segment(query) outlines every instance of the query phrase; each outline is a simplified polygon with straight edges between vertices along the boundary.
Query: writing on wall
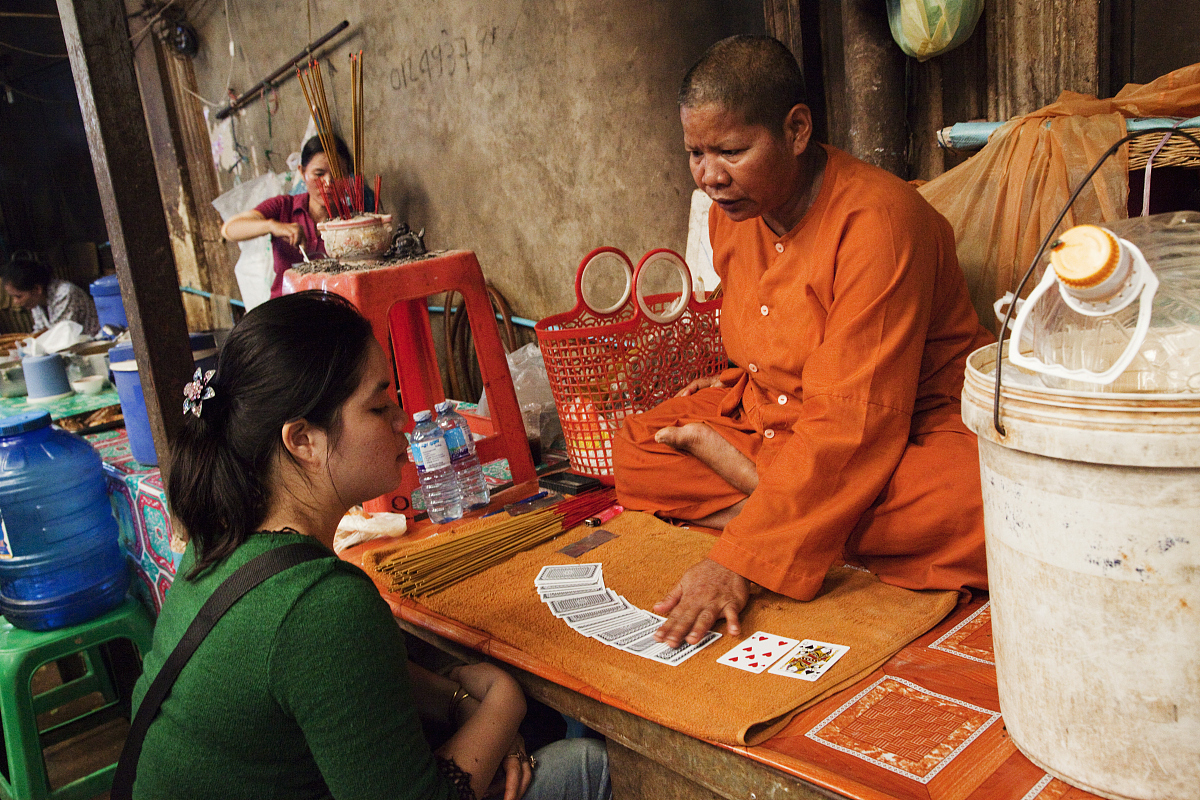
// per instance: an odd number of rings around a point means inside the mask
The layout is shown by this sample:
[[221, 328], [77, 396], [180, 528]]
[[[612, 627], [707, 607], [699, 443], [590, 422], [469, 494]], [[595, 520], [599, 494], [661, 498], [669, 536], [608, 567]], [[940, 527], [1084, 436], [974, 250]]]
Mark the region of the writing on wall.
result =
[[442, 29], [439, 36], [419, 51], [406, 52], [401, 58], [399, 64], [391, 68], [389, 75], [389, 84], [393, 90], [419, 89], [440, 82], [469, 78], [474, 70], [478, 72], [484, 59], [497, 45], [499, 26], [495, 25], [478, 26], [470, 35], [460, 35], [447, 29]]

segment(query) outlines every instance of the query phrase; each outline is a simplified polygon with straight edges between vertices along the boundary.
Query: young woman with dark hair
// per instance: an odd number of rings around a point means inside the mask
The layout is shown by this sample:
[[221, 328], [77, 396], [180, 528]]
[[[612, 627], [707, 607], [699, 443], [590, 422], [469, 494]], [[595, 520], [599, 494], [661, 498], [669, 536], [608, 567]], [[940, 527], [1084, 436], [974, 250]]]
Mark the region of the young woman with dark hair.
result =
[[[228, 241], [243, 241], [267, 234], [271, 234], [275, 273], [270, 296], [277, 297], [282, 293], [282, 276], [286, 270], [303, 259], [302, 245], [310, 259], [327, 257], [324, 244], [316, 225], [330, 218], [317, 184], [329, 181], [331, 177], [330, 160], [324, 150], [319, 137], [314, 136], [307, 141], [301, 150], [301, 175], [307, 188], [305, 194], [276, 196], [261, 203], [253, 209], [235, 215], [222, 225], [221, 235]], [[343, 175], [350, 175], [352, 162], [347, 144], [339, 137], [333, 136]], [[374, 202], [373, 195], [366, 202]]]
[[[147, 731], [137, 768], [134, 798], [471, 798], [493, 792], [506, 798], [598, 798], [609, 793], [604, 747], [591, 739], [554, 743], [529, 758], [516, 731], [526, 709], [521, 691], [509, 675], [488, 663], [457, 667], [444, 678], [408, 663], [402, 634], [370, 578], [330, 553], [278, 573], [243, 596], [216, 624], [185, 666]], [[350, 506], [392, 490], [399, 482], [406, 444], [391, 382], [392, 369], [366, 322], [348, 302], [334, 295], [309, 291], [274, 299], [254, 309], [236, 326], [219, 354], [217, 370], [188, 386], [184, 429], [174, 444], [167, 496], [174, 516], [190, 538], [175, 581], [165, 601], [134, 697], [136, 707], [206, 600], [237, 568], [266, 551], [311, 538], [329, 549], [339, 520]], [[458, 731], [434, 753], [424, 738], [419, 718], [453, 725]]]
[[0, 285], [17, 306], [30, 312], [33, 319], [34, 333], [39, 332], [61, 321], [68, 320], [78, 322], [83, 328], [83, 333], [94, 336], [99, 330], [99, 321], [93, 300], [87, 293], [74, 284], [54, 277], [50, 268], [46, 265], [25, 258], [15, 258], [0, 268]]

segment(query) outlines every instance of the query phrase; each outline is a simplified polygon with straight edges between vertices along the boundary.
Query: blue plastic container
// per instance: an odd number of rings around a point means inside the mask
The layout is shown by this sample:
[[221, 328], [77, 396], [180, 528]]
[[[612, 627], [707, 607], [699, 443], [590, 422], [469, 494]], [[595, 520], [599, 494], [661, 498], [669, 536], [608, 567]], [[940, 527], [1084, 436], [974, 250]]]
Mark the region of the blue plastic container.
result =
[[40, 410], [0, 419], [0, 612], [15, 627], [39, 632], [86, 622], [120, 605], [130, 585], [130, 574], [118, 541], [118, 528], [107, 493], [101, 458], [87, 442], [75, 435], [52, 427], [49, 412]]
[[108, 324], [128, 329], [128, 321], [121, 296], [119, 284], [117, 276], [111, 275], [99, 278], [90, 284], [89, 290], [95, 304], [101, 326]]
[[[145, 400], [134, 355], [132, 342], [114, 346], [109, 352], [110, 367], [119, 396], [132, 455], [139, 463], [156, 466], [158, 459], [149, 423]], [[189, 336], [192, 351], [196, 366], [204, 370], [215, 369], [217, 361], [216, 339], [212, 333], [194, 333]], [[183, 394], [179, 398], [178, 411], [182, 413]], [[168, 409], [167, 413], [174, 413], [174, 409]]]

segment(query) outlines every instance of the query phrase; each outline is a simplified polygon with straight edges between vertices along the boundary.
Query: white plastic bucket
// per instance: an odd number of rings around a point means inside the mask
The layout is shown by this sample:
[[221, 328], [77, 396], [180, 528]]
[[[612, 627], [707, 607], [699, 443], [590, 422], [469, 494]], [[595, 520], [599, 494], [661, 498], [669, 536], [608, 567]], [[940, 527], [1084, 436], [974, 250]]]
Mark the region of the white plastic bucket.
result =
[[1006, 362], [1001, 409], [1002, 437], [993, 426], [995, 344], [970, 355], [963, 394], [963, 419], [978, 434], [999, 700], [1007, 729], [1018, 749], [1047, 772], [1075, 786], [1109, 798], [1193, 800], [1200, 797], [1200, 395], [1083, 394], [1011, 383], [1019, 371]]

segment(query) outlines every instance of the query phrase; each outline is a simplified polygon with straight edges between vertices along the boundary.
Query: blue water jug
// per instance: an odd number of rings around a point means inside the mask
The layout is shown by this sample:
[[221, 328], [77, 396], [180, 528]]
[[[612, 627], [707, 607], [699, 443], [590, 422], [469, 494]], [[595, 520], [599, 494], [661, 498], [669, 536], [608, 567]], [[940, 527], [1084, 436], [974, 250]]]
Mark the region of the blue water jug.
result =
[[118, 529], [107, 494], [100, 456], [83, 438], [52, 427], [49, 412], [38, 410], [0, 419], [0, 613], [16, 627], [39, 631], [71, 626], [99, 616], [120, 604], [129, 588], [130, 575], [118, 541]]

